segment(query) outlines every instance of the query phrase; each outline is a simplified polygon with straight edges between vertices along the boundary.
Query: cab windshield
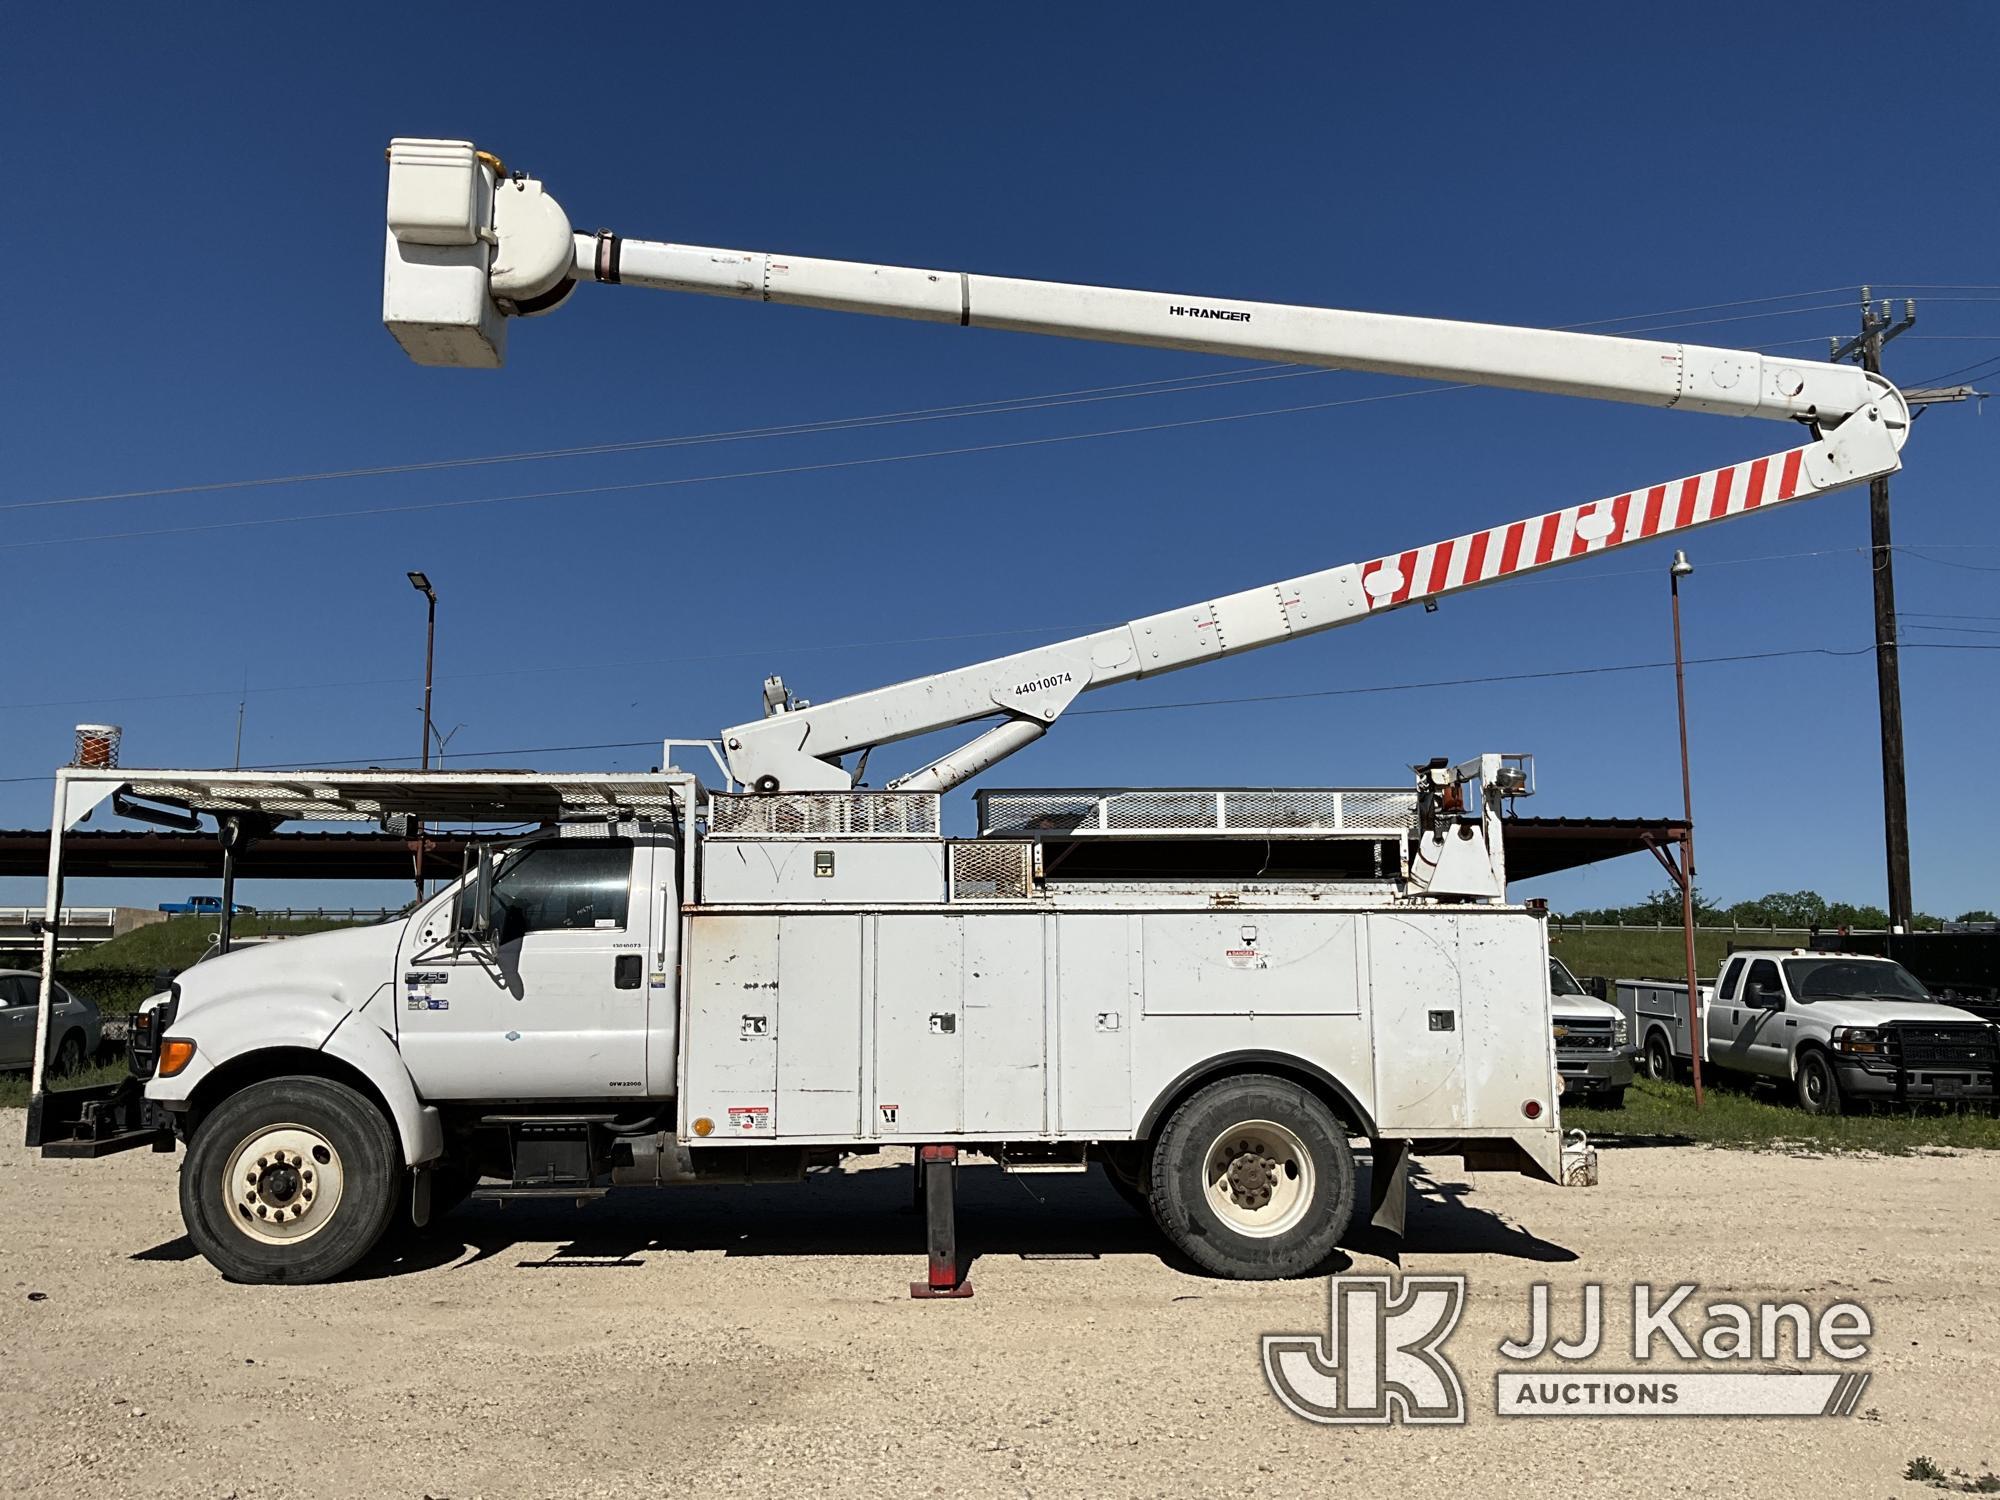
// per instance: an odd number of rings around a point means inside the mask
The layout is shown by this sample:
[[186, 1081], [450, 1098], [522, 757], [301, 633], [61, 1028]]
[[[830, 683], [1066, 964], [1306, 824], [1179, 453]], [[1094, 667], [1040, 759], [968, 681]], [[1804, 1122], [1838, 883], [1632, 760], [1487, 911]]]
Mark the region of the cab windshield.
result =
[[1587, 996], [1588, 994], [1574, 978], [1560, 960], [1551, 957], [1549, 964], [1551, 993], [1557, 997], [1570, 996]]
[[1792, 994], [1800, 1000], [1872, 1000], [1929, 1002], [1931, 997], [1920, 982], [1899, 964], [1892, 961], [1861, 961], [1845, 959], [1799, 958], [1782, 961]]

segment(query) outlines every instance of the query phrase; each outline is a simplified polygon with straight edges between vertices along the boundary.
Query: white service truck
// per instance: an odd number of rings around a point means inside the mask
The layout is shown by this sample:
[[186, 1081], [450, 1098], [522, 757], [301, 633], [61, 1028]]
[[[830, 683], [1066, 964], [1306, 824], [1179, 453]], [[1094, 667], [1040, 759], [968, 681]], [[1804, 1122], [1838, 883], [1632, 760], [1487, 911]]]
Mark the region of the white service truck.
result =
[[[1938, 1002], [1903, 965], [1887, 958], [1795, 948], [1739, 951], [1727, 957], [1715, 983], [1698, 988], [1704, 1065], [1749, 1080], [1767, 1080], [1792, 1085], [1803, 1110], [1831, 1116], [1865, 1103], [1993, 1102], [2000, 1069], [2000, 1027], [1969, 1012]], [[1619, 980], [1618, 1008], [1637, 1033], [1649, 1076], [1667, 1077], [1689, 1058], [1685, 982]]]
[[1563, 1085], [1563, 1098], [1602, 1108], [1623, 1108], [1626, 1090], [1634, 1079], [1636, 1050], [1628, 1017], [1615, 1005], [1591, 995], [1558, 957], [1551, 956], [1549, 964], [1552, 1030], [1557, 1071]]
[[[397, 140], [391, 145], [383, 318], [420, 363], [497, 366], [509, 318], [547, 311], [587, 280], [1410, 375], [1787, 422], [1806, 440], [1773, 454], [1183, 606], [996, 660], [810, 705], [767, 679], [763, 715], [708, 742], [725, 786], [671, 768], [651, 775], [65, 770], [57, 775], [43, 968], [52, 970], [64, 831], [99, 807], [176, 823], [211, 818], [222, 836], [226, 904], [233, 849], [285, 821], [530, 825], [536, 832], [483, 846], [465, 878], [398, 921], [221, 956], [187, 973], [135, 1020], [132, 1081], [85, 1093], [33, 1089], [28, 1142], [55, 1156], [185, 1143], [181, 1206], [193, 1242], [230, 1277], [263, 1281], [323, 1280], [355, 1264], [399, 1216], [423, 1224], [450, 1194], [589, 1198], [615, 1185], [780, 1178], [891, 1142], [919, 1148], [933, 1233], [928, 1291], [962, 1291], [951, 1229], [951, 1172], [962, 1149], [1025, 1171], [1105, 1162], [1195, 1263], [1228, 1277], [1296, 1275], [1327, 1259], [1360, 1191], [1352, 1141], [1369, 1142], [1375, 1222], [1399, 1228], [1411, 1154], [1457, 1154], [1468, 1168], [1564, 1177], [1542, 917], [1506, 899], [1503, 807], [1532, 788], [1526, 758], [1431, 759], [1401, 788], [983, 791], [978, 838], [945, 837], [939, 796], [1039, 739], [1081, 693], [1213, 661], [1652, 538], [1790, 503], [1893, 471], [1910, 422], [1907, 402], [1880, 376], [1748, 351], [767, 255], [576, 234], [543, 188], [462, 141]], [[973, 725], [976, 736], [873, 789], [862, 778], [883, 746]]]

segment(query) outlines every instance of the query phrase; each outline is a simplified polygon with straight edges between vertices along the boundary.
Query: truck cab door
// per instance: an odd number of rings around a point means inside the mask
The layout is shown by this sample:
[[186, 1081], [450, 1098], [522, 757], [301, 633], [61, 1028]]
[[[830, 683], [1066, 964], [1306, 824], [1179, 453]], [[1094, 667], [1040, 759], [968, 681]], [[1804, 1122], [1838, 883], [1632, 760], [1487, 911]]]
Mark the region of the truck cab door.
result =
[[1783, 1040], [1784, 985], [1775, 961], [1760, 958], [1749, 965], [1738, 996], [1736, 1033], [1731, 1055], [1742, 1060], [1731, 1063], [1747, 1072], [1770, 1076], [1790, 1071]]
[[1745, 1061], [1733, 1054], [1739, 1027], [1742, 998], [1740, 993], [1747, 964], [1743, 959], [1730, 958], [1727, 963], [1704, 1009], [1707, 1048], [1705, 1060], [1718, 1066], [1740, 1069], [1746, 1068]]
[[397, 979], [400, 1051], [421, 1094], [431, 1100], [572, 1099], [594, 1101], [645, 1096], [649, 942], [656, 904], [651, 894], [655, 845], [621, 838], [547, 837], [506, 850], [496, 863], [491, 896], [491, 940], [485, 944], [454, 943], [474, 893], [460, 886], [423, 908], [407, 929]]

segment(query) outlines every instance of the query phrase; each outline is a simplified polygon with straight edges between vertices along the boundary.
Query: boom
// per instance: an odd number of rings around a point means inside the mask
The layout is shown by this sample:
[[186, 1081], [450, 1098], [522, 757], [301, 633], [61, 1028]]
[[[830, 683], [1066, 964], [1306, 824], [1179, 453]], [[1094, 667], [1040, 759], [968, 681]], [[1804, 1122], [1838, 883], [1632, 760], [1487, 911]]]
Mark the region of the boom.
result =
[[1804, 424], [1815, 440], [1765, 457], [1142, 618], [1102, 632], [813, 706], [793, 700], [776, 677], [766, 682], [766, 717], [725, 731], [723, 745], [732, 775], [759, 790], [840, 790], [859, 776], [841, 757], [930, 732], [997, 717], [1000, 721], [962, 748], [891, 784], [913, 790], [947, 790], [1040, 737], [1080, 693], [1277, 643], [1627, 544], [1791, 502], [1893, 472], [1910, 423], [1907, 402], [1883, 377], [1854, 368], [1671, 342], [1087, 286], [628, 240], [609, 231], [578, 235], [543, 187], [462, 141], [399, 139], [391, 143], [384, 321], [417, 362], [495, 367], [504, 360], [506, 318], [549, 312], [583, 279], [1023, 332], [1250, 357]]

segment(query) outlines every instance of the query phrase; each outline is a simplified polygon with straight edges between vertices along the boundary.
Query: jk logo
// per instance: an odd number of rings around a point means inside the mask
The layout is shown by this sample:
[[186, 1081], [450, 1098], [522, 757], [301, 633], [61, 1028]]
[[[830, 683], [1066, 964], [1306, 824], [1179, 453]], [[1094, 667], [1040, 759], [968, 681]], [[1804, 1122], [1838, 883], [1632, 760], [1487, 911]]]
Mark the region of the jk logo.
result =
[[1331, 1277], [1329, 1321], [1325, 1335], [1272, 1334], [1262, 1337], [1263, 1370], [1274, 1394], [1294, 1415], [1321, 1424], [1463, 1424], [1467, 1418], [1461, 1378], [1441, 1349], [1462, 1315], [1466, 1290], [1464, 1276], [1408, 1276], [1398, 1289], [1390, 1276]]

